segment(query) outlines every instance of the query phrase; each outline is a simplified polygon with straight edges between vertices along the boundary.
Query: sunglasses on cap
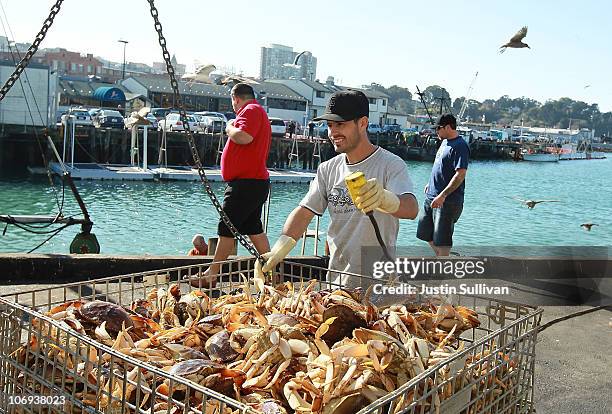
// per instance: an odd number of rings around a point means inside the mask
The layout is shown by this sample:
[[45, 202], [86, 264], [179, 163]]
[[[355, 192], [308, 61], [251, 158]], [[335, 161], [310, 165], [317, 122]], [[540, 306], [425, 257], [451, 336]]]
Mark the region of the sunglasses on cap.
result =
[[444, 128], [448, 125], [438, 125], [436, 128], [437, 131], [439, 131], [439, 130]]

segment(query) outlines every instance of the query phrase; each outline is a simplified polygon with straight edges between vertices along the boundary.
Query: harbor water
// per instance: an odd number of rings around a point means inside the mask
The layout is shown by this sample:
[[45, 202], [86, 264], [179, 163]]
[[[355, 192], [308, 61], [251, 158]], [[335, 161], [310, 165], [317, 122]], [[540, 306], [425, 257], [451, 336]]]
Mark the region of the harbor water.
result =
[[[471, 163], [468, 171], [464, 209], [455, 231], [455, 251], [471, 247], [497, 247], [503, 253], [507, 246], [592, 246], [601, 246], [605, 252], [612, 243], [612, 156], [602, 160], [574, 161], [547, 163], [476, 161]], [[166, 182], [75, 181], [94, 222], [93, 231], [101, 244], [101, 254], [181, 255], [188, 251], [193, 234], [202, 233], [206, 238], [215, 236], [218, 217], [200, 183]], [[12, 176], [4, 172], [0, 176], [0, 214], [23, 215], [53, 215], [58, 211], [55, 194], [47, 179], [24, 176]], [[307, 184], [275, 184], [272, 188], [268, 233], [272, 244], [277, 238], [288, 215], [307, 191]], [[9, 225], [4, 234], [0, 233], [0, 253], [27, 252], [49, 236], [31, 234]], [[37, 253], [68, 253], [70, 243], [80, 228], [73, 225], [37, 249]], [[431, 170], [431, 162], [407, 162], [419, 204], [423, 202], [423, 190]], [[401, 220], [398, 246], [428, 247], [415, 238], [417, 221]], [[79, 209], [70, 191], [66, 187], [64, 215], [79, 215]], [[512, 197], [536, 200], [561, 200], [554, 203], [543, 203], [530, 210]], [[220, 199], [223, 193], [223, 184], [215, 183], [213, 188]], [[581, 228], [580, 224], [589, 222], [599, 224], [590, 231]], [[305, 254], [313, 254], [312, 239], [308, 240]], [[328, 218], [326, 214], [321, 220], [321, 230], [326, 231]], [[60, 203], [62, 198], [61, 184], [55, 186]], [[324, 235], [318, 252], [323, 253]], [[297, 247], [293, 253], [300, 253]]]

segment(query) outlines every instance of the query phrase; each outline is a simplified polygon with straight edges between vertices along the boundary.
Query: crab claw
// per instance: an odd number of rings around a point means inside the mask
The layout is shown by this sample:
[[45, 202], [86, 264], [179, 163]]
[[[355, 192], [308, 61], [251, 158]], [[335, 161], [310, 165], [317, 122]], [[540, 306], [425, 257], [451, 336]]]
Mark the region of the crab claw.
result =
[[165, 383], [163, 383], [157, 387], [156, 392], [157, 394], [161, 394], [167, 396], [168, 398], [170, 391], [169, 386]]
[[262, 269], [262, 264], [260, 260], [256, 259], [255, 262], [254, 276], [253, 280], [258, 293], [263, 294], [265, 289], [264, 287], [265, 283], [265, 275]]

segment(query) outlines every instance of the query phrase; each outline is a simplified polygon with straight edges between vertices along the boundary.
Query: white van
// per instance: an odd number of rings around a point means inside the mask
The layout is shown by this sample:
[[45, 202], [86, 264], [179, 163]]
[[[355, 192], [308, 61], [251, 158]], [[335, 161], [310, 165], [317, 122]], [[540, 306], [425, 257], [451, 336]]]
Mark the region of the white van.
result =
[[286, 130], [286, 125], [284, 121], [282, 120], [283, 119], [270, 117], [269, 119], [270, 121], [271, 126], [272, 136], [285, 136]]

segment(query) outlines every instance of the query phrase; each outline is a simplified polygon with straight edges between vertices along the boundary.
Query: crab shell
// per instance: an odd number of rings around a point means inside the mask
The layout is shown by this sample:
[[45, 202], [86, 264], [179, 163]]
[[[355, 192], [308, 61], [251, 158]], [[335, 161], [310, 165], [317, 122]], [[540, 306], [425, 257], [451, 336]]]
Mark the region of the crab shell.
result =
[[197, 359], [192, 359], [183, 361], [176, 364], [169, 370], [169, 374], [181, 376], [190, 380], [193, 376], [206, 377], [210, 375], [219, 373], [226, 377], [239, 377], [244, 374], [241, 371], [229, 369], [224, 365], [209, 360]]
[[179, 299], [178, 303], [186, 303], [186, 310], [192, 318], [196, 318], [199, 315], [201, 317], [208, 313], [209, 305], [210, 300], [206, 294], [199, 290], [194, 290], [183, 296]]
[[96, 300], [95, 301], [87, 302], [76, 311], [76, 314], [83, 322], [94, 325], [100, 325], [105, 321], [107, 331], [117, 333], [121, 330], [124, 324], [126, 329], [133, 326], [133, 322], [128, 312], [121, 306], [108, 302]]
[[273, 313], [266, 316], [268, 323], [273, 326], [280, 326], [284, 325], [295, 326], [300, 322], [292, 316], [284, 314], [278, 313]]
[[365, 328], [367, 325], [365, 320], [356, 312], [347, 306], [340, 304], [335, 304], [326, 309], [323, 315], [323, 320], [325, 321], [333, 317], [337, 318], [329, 326], [329, 328], [322, 338], [329, 346], [331, 346], [344, 338], [350, 338], [354, 329], [361, 328]]
[[278, 400], [270, 399], [263, 401], [258, 408], [263, 414], [287, 414], [287, 412]]
[[234, 350], [230, 344], [230, 333], [226, 330], [222, 330], [209, 338], [206, 342], [205, 349], [211, 360], [217, 362], [229, 362], [236, 358], [239, 354]]

